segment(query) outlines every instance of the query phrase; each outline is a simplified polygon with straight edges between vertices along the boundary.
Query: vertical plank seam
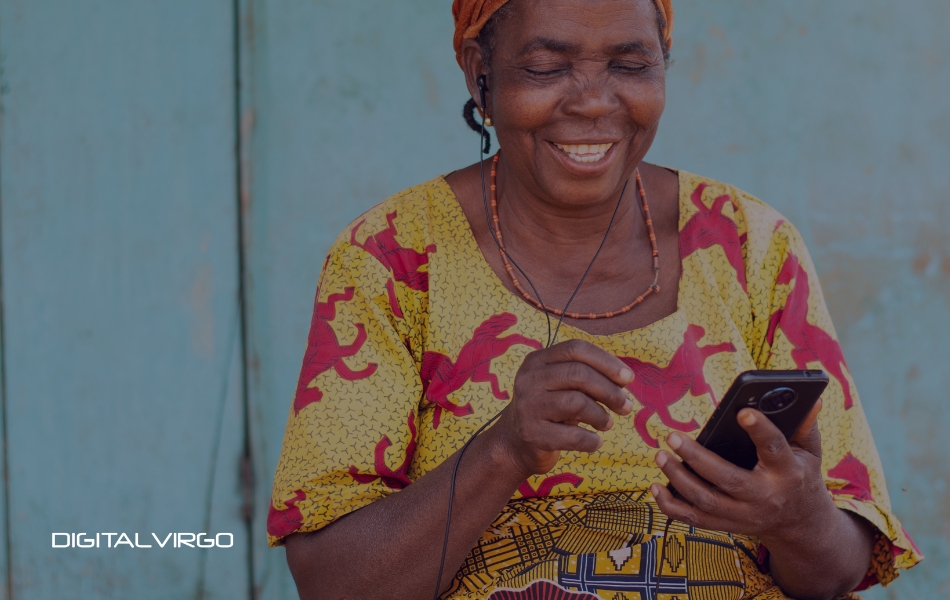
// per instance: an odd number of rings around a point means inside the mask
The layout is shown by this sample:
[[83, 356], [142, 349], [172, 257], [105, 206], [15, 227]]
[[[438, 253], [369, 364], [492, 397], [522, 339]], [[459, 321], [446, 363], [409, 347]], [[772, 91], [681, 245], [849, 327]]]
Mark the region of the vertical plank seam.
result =
[[[216, 478], [225, 410], [229, 394], [234, 356], [236, 351], [238, 331], [240, 327], [240, 317], [235, 313], [235, 320], [231, 321], [232, 327], [228, 339], [223, 372], [224, 378], [219, 398], [212, 441], [208, 481], [206, 492], [203, 530], [206, 534], [211, 534], [211, 526]], [[204, 600], [206, 595], [207, 563], [208, 549], [202, 549], [199, 555], [199, 578], [196, 593], [196, 600]]]
[[247, 142], [243, 126], [242, 83], [242, 70], [245, 58], [242, 52], [242, 24], [241, 0], [232, 0], [233, 54], [234, 133], [235, 137], [234, 156], [235, 161], [237, 249], [238, 286], [239, 335], [241, 366], [241, 395], [243, 419], [243, 452], [240, 469], [240, 474], [247, 545], [246, 559], [248, 596], [249, 600], [256, 600], [257, 595], [254, 585], [254, 549], [253, 512], [254, 484], [250, 428], [249, 355], [247, 326], [248, 322], [247, 307], [247, 284], [246, 261], [247, 235], [245, 217], [245, 195], [250, 193], [245, 188], [246, 173], [244, 161], [247, 149]]
[[[2, 244], [2, 232], [4, 197], [0, 193], [0, 432], [3, 455], [3, 504], [4, 538], [1, 542], [4, 544], [6, 577], [3, 586], [6, 599], [12, 600], [13, 596], [10, 519], [10, 486], [9, 453], [7, 429], [7, 382], [6, 373], [7, 351], [4, 322], [5, 296]], [[5, 121], [3, 89], [5, 78], [4, 67], [4, 57], [0, 56], [0, 102], [0, 134], [3, 130]], [[0, 138], [0, 150], [2, 150], [2, 138]]]

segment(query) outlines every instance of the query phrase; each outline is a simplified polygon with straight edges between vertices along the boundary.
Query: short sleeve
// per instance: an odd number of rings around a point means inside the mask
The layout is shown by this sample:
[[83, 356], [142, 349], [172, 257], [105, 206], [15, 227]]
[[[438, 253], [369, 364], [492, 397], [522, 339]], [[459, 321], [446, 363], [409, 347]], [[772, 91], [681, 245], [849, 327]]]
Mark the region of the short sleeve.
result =
[[885, 585], [897, 577], [898, 570], [911, 567], [924, 558], [892, 512], [881, 464], [868, 424], [824, 301], [814, 266], [799, 233], [790, 223], [780, 219], [770, 227], [771, 237], [754, 264], [755, 281], [750, 284], [756, 336], [751, 351], [760, 369], [821, 369], [829, 374], [830, 382], [822, 396], [823, 406], [819, 421], [822, 443], [824, 479], [836, 506], [860, 515], [877, 529], [873, 560], [861, 589], [879, 582]]
[[[400, 254], [386, 236], [387, 222], [375, 223], [372, 216], [350, 227], [337, 241], [327, 258], [318, 286], [305, 354], [288, 420], [273, 487], [267, 529], [269, 546], [278, 546], [289, 533], [317, 531], [338, 518], [410, 485], [409, 470], [415, 450], [419, 401], [422, 391], [419, 369], [426, 297], [425, 246], [415, 252], [409, 239]], [[407, 259], [416, 256], [410, 276]], [[388, 216], [390, 228], [396, 215]], [[367, 237], [369, 231], [384, 231]]]

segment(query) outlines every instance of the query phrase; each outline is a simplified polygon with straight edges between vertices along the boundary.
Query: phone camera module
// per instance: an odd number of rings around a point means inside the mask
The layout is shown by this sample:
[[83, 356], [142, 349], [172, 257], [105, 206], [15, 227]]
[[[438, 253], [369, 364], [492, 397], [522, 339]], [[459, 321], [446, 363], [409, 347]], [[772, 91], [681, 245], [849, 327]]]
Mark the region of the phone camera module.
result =
[[780, 412], [792, 406], [797, 399], [797, 393], [793, 390], [787, 387], [783, 387], [769, 391], [760, 397], [758, 403], [758, 409], [765, 414], [772, 414]]

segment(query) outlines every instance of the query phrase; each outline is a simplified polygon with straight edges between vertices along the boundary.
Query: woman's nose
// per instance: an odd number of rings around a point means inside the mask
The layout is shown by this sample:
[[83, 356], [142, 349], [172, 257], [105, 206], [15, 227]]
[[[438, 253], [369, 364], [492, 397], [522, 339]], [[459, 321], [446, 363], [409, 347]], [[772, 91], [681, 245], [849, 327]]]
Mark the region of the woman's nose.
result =
[[604, 117], [615, 109], [619, 102], [609, 85], [606, 74], [579, 74], [575, 79], [574, 91], [564, 105], [566, 113], [594, 120]]

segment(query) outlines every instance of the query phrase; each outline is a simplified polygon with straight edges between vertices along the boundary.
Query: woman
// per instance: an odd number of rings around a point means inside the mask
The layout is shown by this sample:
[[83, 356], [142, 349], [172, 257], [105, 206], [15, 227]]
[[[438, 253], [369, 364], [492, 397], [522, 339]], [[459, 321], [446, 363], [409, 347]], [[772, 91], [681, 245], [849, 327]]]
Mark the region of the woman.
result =
[[[643, 163], [662, 115], [673, 15], [669, 0], [455, 0], [455, 52], [481, 116], [494, 127], [502, 151], [493, 158], [405, 191], [368, 211], [340, 235], [323, 269], [307, 348], [277, 471], [268, 528], [271, 546], [286, 542], [288, 560], [302, 598], [429, 598], [437, 589], [445, 598], [762, 598], [833, 598], [892, 578], [921, 557], [890, 511], [879, 460], [826, 310], [810, 259], [797, 231], [774, 210], [729, 185]], [[753, 369], [823, 368], [832, 376], [820, 416], [814, 411], [789, 444], [762, 414], [745, 408], [739, 420], [756, 443], [760, 460], [754, 471], [741, 470], [700, 447], [692, 439], [737, 374]], [[499, 412], [501, 416], [470, 443], [452, 475], [461, 446]], [[665, 477], [680, 492], [677, 498], [661, 482]]]

